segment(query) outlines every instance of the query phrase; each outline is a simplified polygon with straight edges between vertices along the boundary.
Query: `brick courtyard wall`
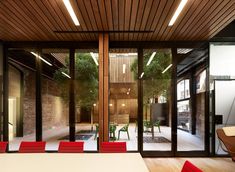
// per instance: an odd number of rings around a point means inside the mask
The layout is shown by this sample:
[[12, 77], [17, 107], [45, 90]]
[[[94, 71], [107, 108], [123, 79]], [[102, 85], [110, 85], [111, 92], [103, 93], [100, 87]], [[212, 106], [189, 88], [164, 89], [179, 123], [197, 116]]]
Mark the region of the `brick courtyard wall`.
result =
[[[42, 102], [43, 130], [52, 129], [58, 127], [66, 126], [68, 123], [68, 107], [66, 103], [64, 102], [60, 96], [60, 91], [56, 83], [53, 81], [47, 78], [43, 77], [42, 80]], [[35, 111], [36, 107], [35, 106], [35, 92], [36, 94], [35, 85], [35, 73], [27, 70], [25, 70], [24, 73], [24, 95], [23, 99], [24, 125], [24, 135], [26, 135], [31, 134], [35, 132]]]

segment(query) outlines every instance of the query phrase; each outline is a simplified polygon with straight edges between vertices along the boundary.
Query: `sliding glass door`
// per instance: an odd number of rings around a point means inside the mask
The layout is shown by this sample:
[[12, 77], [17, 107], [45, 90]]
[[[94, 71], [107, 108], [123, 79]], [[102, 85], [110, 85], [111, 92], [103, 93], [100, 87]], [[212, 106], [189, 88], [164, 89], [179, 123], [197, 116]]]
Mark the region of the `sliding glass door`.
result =
[[124, 140], [127, 144], [127, 151], [137, 151], [138, 149], [138, 100], [137, 83], [138, 79], [137, 75], [138, 71], [137, 49], [110, 49], [109, 58], [109, 140], [112, 141], [123, 142]]
[[143, 97], [140, 98], [143, 99], [143, 147], [143, 151], [153, 152], [158, 151], [159, 153], [156, 152], [155, 155], [160, 156], [162, 151], [171, 152], [172, 148], [172, 115], [171, 106], [173, 102], [172, 95], [171, 79], [172, 75], [172, 55], [170, 49], [145, 49], [143, 55], [143, 71], [139, 77], [143, 84]]

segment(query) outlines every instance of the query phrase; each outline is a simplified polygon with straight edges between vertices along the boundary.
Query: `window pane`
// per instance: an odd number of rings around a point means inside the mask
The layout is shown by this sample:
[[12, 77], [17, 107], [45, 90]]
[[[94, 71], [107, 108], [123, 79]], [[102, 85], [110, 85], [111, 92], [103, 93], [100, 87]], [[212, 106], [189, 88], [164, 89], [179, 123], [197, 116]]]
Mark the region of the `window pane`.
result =
[[75, 92], [76, 114], [76, 141], [81, 141], [85, 142], [84, 146], [84, 150], [89, 151], [93, 151], [97, 150], [97, 139], [99, 127], [98, 123], [99, 123], [98, 119], [99, 113], [98, 109], [99, 105], [98, 94], [98, 87], [99, 89], [98, 83], [99, 65], [98, 67], [99, 62], [98, 51], [95, 49], [90, 51], [86, 50], [78, 49], [75, 54]]
[[68, 140], [69, 138], [69, 80], [68, 75], [69, 77], [69, 50], [63, 49], [43, 49], [41, 55], [40, 53], [40, 57], [52, 64], [52, 66], [44, 62], [41, 63], [42, 67], [42, 85], [41, 89], [42, 99], [42, 111], [43, 141], [47, 142], [46, 146], [46, 150], [58, 150], [59, 141], [64, 140]]
[[110, 79], [109, 84], [109, 89], [110, 93], [109, 98], [109, 120], [110, 140], [115, 141], [123, 141], [127, 142], [127, 150], [130, 151], [137, 150], [137, 131], [138, 111], [138, 107], [137, 84], [137, 76], [138, 68], [137, 70], [138, 63], [137, 58], [137, 54], [135, 49], [120, 49], [116, 50], [111, 48], [109, 55], [109, 75]]
[[159, 49], [155, 50], [144, 50], [144, 72], [139, 76], [143, 81], [143, 111], [144, 109], [143, 118], [143, 150], [154, 151], [171, 151], [171, 118], [172, 114], [171, 109], [171, 104], [173, 101], [171, 97], [171, 93], [172, 59], [172, 55], [170, 49]]
[[8, 60], [9, 70], [9, 86], [8, 84], [9, 93], [8, 102], [9, 106], [8, 115], [9, 119], [8, 123], [9, 131], [9, 151], [18, 150], [21, 141], [35, 141], [35, 127], [36, 119], [35, 113], [36, 99], [35, 95], [36, 91], [35, 78], [36, 64], [35, 66], [36, 57], [38, 53], [34, 50], [18, 49], [9, 49], [8, 54], [9, 62]]

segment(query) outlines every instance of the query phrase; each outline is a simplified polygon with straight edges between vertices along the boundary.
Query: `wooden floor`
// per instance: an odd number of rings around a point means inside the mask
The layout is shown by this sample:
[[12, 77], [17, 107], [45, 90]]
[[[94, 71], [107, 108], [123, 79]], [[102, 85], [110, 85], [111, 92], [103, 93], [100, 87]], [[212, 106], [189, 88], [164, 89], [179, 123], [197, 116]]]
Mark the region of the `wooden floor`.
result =
[[150, 172], [180, 172], [185, 161], [185, 160], [189, 160], [190, 161], [201, 169], [204, 171], [202, 172], [235, 172], [235, 162], [234, 162], [229, 158], [144, 158], [144, 160]]

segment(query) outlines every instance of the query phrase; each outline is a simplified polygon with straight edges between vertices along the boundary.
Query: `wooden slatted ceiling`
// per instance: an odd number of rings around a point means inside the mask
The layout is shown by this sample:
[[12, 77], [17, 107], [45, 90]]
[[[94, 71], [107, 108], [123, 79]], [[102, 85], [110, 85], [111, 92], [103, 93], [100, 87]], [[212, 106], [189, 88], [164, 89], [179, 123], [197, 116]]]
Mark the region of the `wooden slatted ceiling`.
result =
[[235, 0], [188, 0], [187, 4], [173, 26], [169, 28], [168, 24], [172, 16], [179, 4], [181, 0], [70, 0], [81, 25], [75, 26], [64, 5], [62, 0], [45, 0], [41, 1], [37, 0], [0, 0], [0, 40], [7, 41], [98, 41], [98, 33], [55, 33], [54, 31], [105, 31], [109, 30], [130, 31], [154, 31], [150, 33], [110, 33], [110, 41], [174, 41], [207, 40], [211, 38], [231, 22], [235, 19]]

